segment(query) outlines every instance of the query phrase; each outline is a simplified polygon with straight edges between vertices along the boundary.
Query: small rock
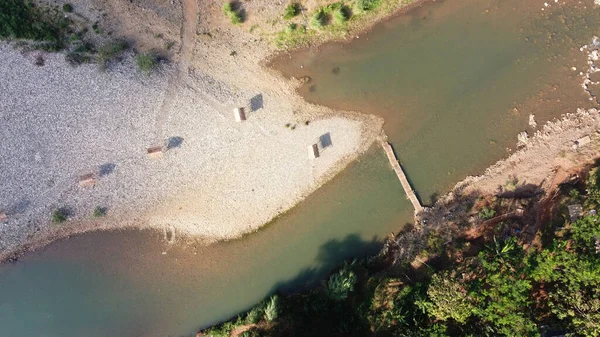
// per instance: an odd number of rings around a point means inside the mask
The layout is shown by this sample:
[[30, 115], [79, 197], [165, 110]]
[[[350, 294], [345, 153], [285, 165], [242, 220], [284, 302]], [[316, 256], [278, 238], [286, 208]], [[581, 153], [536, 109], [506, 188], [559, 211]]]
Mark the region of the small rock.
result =
[[529, 121], [528, 123], [531, 128], [536, 128], [537, 126], [537, 122], [535, 120], [535, 116], [534, 114], [530, 114], [529, 117]]
[[518, 134], [518, 141], [517, 145], [519, 146], [523, 146], [527, 144], [529, 140], [529, 136], [527, 132], [528, 131], [523, 131]]

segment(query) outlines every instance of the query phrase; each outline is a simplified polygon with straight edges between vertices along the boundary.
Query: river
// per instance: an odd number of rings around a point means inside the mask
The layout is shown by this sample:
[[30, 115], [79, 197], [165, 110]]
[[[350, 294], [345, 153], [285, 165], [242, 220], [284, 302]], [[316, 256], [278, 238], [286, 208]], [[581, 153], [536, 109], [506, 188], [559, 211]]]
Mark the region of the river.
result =
[[[512, 152], [517, 133], [528, 128], [529, 114], [535, 114], [539, 123], [590, 104], [581, 89], [578, 70], [585, 66], [585, 56], [577, 49], [600, 32], [600, 11], [592, 8], [592, 1], [553, 1], [546, 7], [543, 1], [505, 0], [455, 0], [430, 2], [417, 9], [384, 22], [349, 43], [335, 43], [282, 56], [272, 64], [286, 76], [310, 76], [312, 81], [298, 90], [309, 101], [334, 107], [381, 115], [386, 119], [385, 129], [421, 199], [426, 204], [468, 174], [481, 173], [485, 167]], [[196, 330], [236, 315], [275, 291], [290, 291], [318, 284], [329, 271], [345, 259], [376, 252], [385, 237], [411, 220], [412, 210], [382, 150], [377, 146], [292, 210], [278, 218], [264, 228], [241, 239], [205, 246], [191, 242], [166, 243], [161, 233], [149, 231], [95, 232], [62, 240], [0, 268], [0, 336], [112, 337], [117, 336], [191, 336]]]

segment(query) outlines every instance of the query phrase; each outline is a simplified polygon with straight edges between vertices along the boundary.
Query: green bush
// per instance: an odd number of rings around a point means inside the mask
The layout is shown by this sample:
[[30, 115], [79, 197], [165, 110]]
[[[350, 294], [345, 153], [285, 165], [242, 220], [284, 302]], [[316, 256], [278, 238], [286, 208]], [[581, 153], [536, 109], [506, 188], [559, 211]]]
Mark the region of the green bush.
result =
[[136, 63], [138, 67], [138, 69], [144, 73], [144, 74], [148, 75], [157, 67], [158, 63], [156, 55], [155, 55], [151, 53], [143, 53], [136, 56]]
[[310, 21], [310, 25], [314, 28], [319, 28], [319, 29], [325, 26], [327, 17], [326, 18], [326, 14], [323, 9], [318, 9], [312, 16]]
[[264, 316], [267, 321], [271, 322], [275, 320], [279, 315], [279, 298], [276, 294], [270, 298], [264, 310]]
[[73, 11], [73, 6], [71, 4], [67, 3], [62, 6], [63, 13], [64, 12], [69, 13]]
[[380, 5], [381, 1], [382, 0], [355, 0], [354, 5], [355, 9], [358, 13], [375, 9]]
[[251, 310], [248, 313], [245, 320], [247, 324], [254, 324], [258, 323], [263, 316], [264, 316], [265, 312], [264, 308], [262, 304], [259, 304], [259, 305], [255, 307]]
[[479, 215], [482, 219], [487, 220], [492, 218], [495, 216], [496, 212], [494, 209], [484, 207], [480, 210]]
[[333, 15], [334, 21], [338, 24], [342, 24], [346, 22], [349, 19], [350, 15], [349, 9], [345, 6], [340, 5], [333, 9]]
[[468, 295], [464, 286], [454, 272], [444, 271], [437, 274], [433, 275], [431, 282], [427, 291], [428, 301], [417, 301], [417, 305], [423, 310], [432, 316], [439, 320], [445, 321], [449, 319], [452, 319], [459, 323], [464, 324], [471, 315], [473, 315], [474, 309], [473, 301]]
[[284, 18], [285, 20], [289, 20], [296, 16], [300, 13], [300, 5], [297, 3], [290, 3], [285, 9]]
[[60, 223], [65, 222], [68, 218], [68, 212], [66, 209], [62, 208], [57, 208], [59, 209], [54, 210], [52, 214], [52, 222], [55, 223]]
[[23, 0], [2, 0], [0, 3], [0, 38], [10, 38], [31, 40], [46, 43], [39, 47], [46, 50], [61, 50], [64, 46], [63, 39], [68, 29], [71, 22], [66, 18], [58, 13], [55, 9], [42, 10], [31, 3]]
[[109, 63], [113, 61], [121, 55], [128, 47], [127, 43], [122, 40], [111, 40], [101, 45], [98, 49], [98, 63], [101, 70], [105, 70], [108, 67]]
[[345, 266], [330, 277], [327, 284], [328, 294], [330, 298], [337, 301], [341, 301], [347, 299], [349, 293], [353, 291], [357, 280], [355, 273], [347, 266]]
[[288, 34], [292, 34], [297, 28], [297, 24], [293, 23], [290, 23], [290, 24], [286, 26], [285, 31]]
[[231, 23], [235, 25], [235, 24], [239, 24], [243, 22], [242, 14], [238, 11], [240, 10], [235, 10], [232, 2], [228, 2], [224, 4], [223, 9], [223, 13], [230, 18]]

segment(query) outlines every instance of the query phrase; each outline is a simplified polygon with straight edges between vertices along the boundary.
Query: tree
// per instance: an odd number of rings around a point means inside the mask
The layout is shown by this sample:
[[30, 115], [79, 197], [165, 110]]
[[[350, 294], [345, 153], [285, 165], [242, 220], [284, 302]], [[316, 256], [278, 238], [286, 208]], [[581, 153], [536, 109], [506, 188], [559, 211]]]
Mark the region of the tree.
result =
[[336, 273], [331, 276], [328, 281], [328, 293], [330, 298], [337, 301], [345, 300], [348, 296], [349, 293], [353, 291], [357, 279], [355, 273], [348, 267], [350, 266], [345, 265]]
[[276, 294], [270, 298], [270, 299], [267, 303], [267, 304], [264, 310], [265, 319], [270, 322], [271, 322], [278, 318], [279, 314], [279, 298]]
[[476, 305], [474, 313], [490, 326], [497, 333], [509, 336], [532, 336], [539, 335], [537, 327], [528, 314], [528, 309], [530, 304], [529, 293], [532, 287], [530, 280], [526, 277], [529, 273], [529, 269], [525, 263], [525, 253], [514, 238], [510, 238], [502, 242], [494, 239], [494, 245], [488, 247], [479, 254], [478, 259], [481, 264], [476, 281], [471, 286], [470, 295], [474, 298]]
[[600, 257], [595, 248], [599, 236], [600, 224], [597, 216], [589, 216], [580, 219], [573, 223], [565, 238], [570, 240], [556, 240], [551, 248], [545, 249], [535, 256], [536, 262], [536, 267], [532, 274], [533, 278], [549, 289], [548, 294], [549, 299], [548, 304], [551, 312], [561, 321], [580, 335], [589, 336], [600, 336]]
[[452, 319], [459, 323], [463, 324], [473, 313], [474, 307], [472, 301], [463, 285], [456, 277], [456, 272], [445, 271], [435, 274], [432, 278], [431, 282], [427, 291], [428, 300], [418, 301], [417, 305], [425, 312], [439, 320], [445, 321], [449, 319]]

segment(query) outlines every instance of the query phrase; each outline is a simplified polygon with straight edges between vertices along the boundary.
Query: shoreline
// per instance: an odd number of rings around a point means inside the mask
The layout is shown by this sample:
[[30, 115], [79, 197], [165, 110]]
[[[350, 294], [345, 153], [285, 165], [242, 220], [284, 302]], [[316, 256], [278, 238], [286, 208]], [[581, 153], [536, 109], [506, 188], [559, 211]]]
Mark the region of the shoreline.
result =
[[[233, 226], [223, 229], [219, 220], [212, 221], [219, 227], [198, 225], [199, 221], [207, 220], [216, 211], [208, 208], [208, 215], [204, 214], [204, 219], [194, 214], [189, 218], [189, 214], [175, 213], [168, 214], [169, 209], [173, 209], [190, 200], [195, 204], [199, 204], [196, 191], [182, 198], [170, 200], [170, 195], [175, 195], [189, 187], [183, 181], [168, 193], [156, 196], [158, 190], [152, 186], [150, 191], [142, 191], [144, 197], [132, 203], [133, 195], [124, 202], [129, 204], [128, 208], [135, 212], [128, 212], [127, 208], [113, 200], [109, 207], [109, 215], [95, 220], [86, 219], [85, 215], [81, 214], [82, 210], [91, 209], [102, 201], [86, 201], [75, 195], [90, 192], [74, 189], [69, 181], [76, 172], [80, 172], [91, 165], [74, 163], [77, 168], [67, 173], [66, 179], [60, 179], [63, 186], [59, 186], [58, 201], [53, 201], [49, 199], [28, 201], [24, 208], [30, 209], [36, 207], [38, 215], [24, 214], [28, 211], [15, 211], [15, 203], [19, 200], [0, 200], [8, 208], [9, 222], [0, 229], [4, 233], [11, 233], [11, 236], [4, 236], [4, 242], [1, 243], [2, 249], [0, 256], [0, 261], [13, 261], [20, 256], [28, 252], [38, 250], [53, 242], [70, 236], [98, 230], [121, 230], [155, 228], [160, 229], [173, 227], [177, 228], [178, 234], [190, 237], [199, 238], [207, 243], [235, 239], [257, 230], [292, 208], [333, 177], [367, 150], [375, 143], [385, 138], [382, 128], [383, 121], [380, 117], [364, 115], [359, 113], [334, 111], [328, 108], [305, 103], [294, 91], [292, 82], [286, 80], [272, 69], [263, 66], [258, 63], [258, 69], [246, 69], [255, 75], [260, 74], [264, 78], [261, 84], [267, 92], [274, 87], [277, 101], [290, 101], [284, 109], [292, 112], [292, 115], [282, 116], [299, 124], [303, 120], [310, 121], [310, 129], [318, 131], [294, 131], [295, 134], [304, 133], [304, 139], [315, 138], [310, 134], [319, 133], [318, 128], [334, 133], [334, 141], [337, 145], [332, 149], [328, 149], [325, 157], [321, 158], [317, 166], [312, 165], [311, 172], [302, 173], [295, 178], [289, 175], [275, 173], [283, 170], [287, 171], [294, 166], [284, 165], [277, 171], [263, 179], [270, 181], [270, 178], [283, 179], [288, 182], [288, 186], [282, 185], [275, 202], [271, 201], [272, 193], [268, 193], [269, 197], [263, 200], [263, 207], [259, 206], [260, 212], [253, 216], [255, 220], [248, 221], [233, 219]], [[179, 80], [176, 76], [183, 76], [184, 81], [175, 87], [183, 85], [193, 89], [191, 94], [200, 94], [200, 98], [196, 97], [191, 98], [188, 102], [192, 102], [199, 99], [205, 102], [210, 110], [222, 110], [220, 114], [231, 109], [232, 101], [239, 100], [240, 96], [250, 97], [239, 93], [241, 91], [256, 91], [255, 87], [249, 84], [241, 88], [236, 86], [234, 81], [226, 76], [221, 78], [212, 71], [215, 68], [198, 66], [197, 59], [203, 57], [202, 53], [195, 53], [194, 49], [201, 43], [201, 38], [192, 35], [193, 41], [185, 41], [186, 30], [199, 28], [190, 27], [183, 21], [181, 33], [183, 49], [175, 69], [167, 69], [158, 81], [164, 85], [170, 86], [175, 81], [167, 79], [170, 77]], [[164, 96], [161, 103], [150, 108], [159, 113], [157, 121], [161, 123], [173, 123], [174, 116], [168, 110], [166, 116], [161, 117], [161, 110], [177, 108], [172, 106], [178, 99], [168, 97], [170, 89], [166, 88], [157, 90]], [[54, 209], [66, 203], [76, 214], [64, 224], [51, 224], [48, 218], [44, 219]], [[274, 136], [288, 143], [293, 139], [298, 139], [297, 135], [292, 136], [282, 135], [280, 130], [273, 130], [273, 125], [265, 127], [264, 125], [258, 127], [255, 133], [259, 137], [262, 133], [269, 136]], [[66, 65], [60, 60], [61, 54], [46, 54], [46, 68], [51, 67], [65, 71]], [[109, 76], [118, 76], [130, 72], [132, 67], [132, 60], [130, 56], [125, 62], [125, 65], [119, 65], [109, 72]], [[120, 170], [123, 165], [129, 165], [131, 170], [139, 170], [139, 159], [133, 159], [138, 163], [130, 164], [123, 164], [117, 161], [115, 173], [109, 173], [108, 178], [101, 178], [104, 180], [109, 179]], [[272, 115], [257, 122], [273, 121], [277, 124], [284, 124], [278, 116], [273, 115], [268, 107], [261, 107], [261, 109]], [[227, 45], [220, 39], [216, 39], [217, 45], [210, 49], [210, 53], [217, 51], [229, 53]], [[159, 125], [159, 129], [144, 136], [144, 142], [165, 132], [165, 128]], [[271, 55], [274, 49], [266, 48], [254, 53], [254, 57], [265, 59], [265, 55]], [[105, 183], [101, 181], [99, 186], [94, 186], [94, 194], [103, 193], [102, 189], [109, 193], [111, 186], [100, 186]], [[237, 60], [230, 60], [223, 69], [227, 72], [238, 66]], [[246, 180], [244, 177], [233, 177], [233, 181], [229, 180], [225, 185], [234, 185]], [[22, 57], [21, 61], [12, 61], [21, 66], [33, 55]], [[354, 134], [347, 145], [343, 145], [340, 141], [353, 134]], [[215, 92], [214, 88], [203, 87], [201, 82], [213, 82], [208, 85], [218, 87]], [[214, 193], [227, 197], [233, 193], [224, 193], [217, 188]], [[90, 67], [86, 65], [74, 68], [85, 73], [85, 69]], [[113, 188], [120, 188], [123, 177], [119, 177], [119, 183], [117, 186], [113, 181]], [[146, 83], [155, 82], [156, 78], [144, 79]], [[209, 55], [211, 60], [221, 60], [218, 56]], [[9, 53], [17, 53], [7, 50], [11, 48], [4, 45], [3, 50]], [[253, 170], [264, 175], [265, 169], [258, 169]], [[4, 179], [11, 180], [10, 173], [5, 173]], [[298, 145], [298, 149], [305, 153], [304, 145]], [[235, 41], [245, 43], [247, 36]], [[223, 204], [223, 201], [213, 201], [212, 205]], [[173, 224], [175, 219], [181, 220], [185, 223]], [[190, 63], [189, 68], [180, 66], [183, 63]], [[248, 159], [253, 158], [254, 153], [250, 151]], [[149, 200], [142, 200], [148, 195], [153, 195]], [[49, 176], [47, 181], [56, 181], [56, 179]], [[239, 138], [245, 142], [252, 142], [246, 138]], [[254, 191], [253, 184], [246, 189]], [[19, 104], [13, 102], [14, 106], [9, 106], [9, 110]], [[243, 168], [231, 171], [244, 172]], [[216, 158], [223, 158], [221, 154], [216, 154]], [[217, 207], [216, 212], [225, 213]], [[289, 158], [294, 162], [299, 163], [295, 158]], [[44, 171], [49, 167], [44, 162]], [[245, 226], [234, 225], [246, 222]], [[225, 152], [221, 146], [217, 151]], [[280, 153], [275, 156], [280, 159], [282, 154]], [[198, 187], [197, 191], [207, 192]], [[304, 110], [298, 115], [296, 115], [298, 110]], [[188, 137], [183, 137], [186, 145]], [[236, 207], [246, 207], [243, 203]], [[188, 19], [195, 16], [187, 14]], [[139, 148], [143, 144], [138, 143], [136, 147]], [[49, 172], [54, 176], [57, 171]], [[214, 179], [209, 173], [208, 179]], [[138, 178], [132, 180], [128, 178], [127, 180], [133, 182]], [[25, 227], [19, 224], [30, 224]], [[65, 124], [73, 124], [73, 122], [65, 122]], [[185, 122], [185, 117], [179, 120]], [[213, 195], [213, 200], [219, 195]], [[270, 98], [265, 94], [265, 99]], [[176, 149], [175, 155], [180, 150]], [[271, 187], [269, 192], [274, 192]], [[54, 150], [48, 153], [56, 153]], [[70, 153], [72, 157], [76, 153]], [[307, 182], [301, 182], [300, 178]], [[188, 178], [187, 184], [191, 183]], [[135, 81], [139, 80], [133, 76]], [[67, 72], [72, 70], [67, 68]], [[40, 156], [36, 153], [35, 157]]]
[[[203, 184], [195, 185], [195, 192], [181, 196], [182, 192], [200, 178], [195, 176], [177, 183], [175, 188], [146, 204], [144, 209], [132, 208], [138, 213], [129, 213], [125, 210], [100, 219], [92, 220], [79, 218], [69, 221], [66, 226], [57, 228], [54, 224], [37, 225], [37, 229], [31, 231], [21, 246], [0, 252], [0, 262], [9, 261], [28, 252], [37, 250], [57, 240], [88, 232], [103, 230], [161, 229], [175, 227], [179, 235], [201, 240], [207, 244], [240, 238], [259, 230], [290, 210], [357, 159], [374, 144], [387, 138], [383, 130], [383, 119], [377, 116], [348, 111], [339, 111], [305, 102], [296, 91], [297, 81], [287, 79], [267, 64], [280, 53], [265, 41], [258, 41], [256, 46], [248, 46], [247, 42], [254, 36], [236, 27], [226, 26], [223, 31], [209, 38], [199, 33], [193, 37], [193, 45], [182, 52], [178, 67], [183, 63], [189, 64], [166, 75], [183, 74], [180, 85], [189, 90], [186, 100], [191, 105], [205, 104], [207, 108], [204, 117], [221, 118], [231, 118], [227, 112], [240, 101], [246, 101], [259, 91], [261, 99], [274, 100], [275, 107], [261, 108], [255, 116], [255, 137], [241, 136], [235, 139], [229, 139], [213, 150], [217, 152], [206, 161], [216, 159], [225, 166], [241, 160], [240, 172], [245, 171], [256, 152], [230, 160], [218, 152], [236, 151], [236, 147], [230, 147], [232, 143], [254, 141], [266, 136], [284, 140], [285, 144], [298, 139], [298, 135], [288, 136], [276, 128], [290, 121], [300, 125], [295, 133], [300, 132], [304, 119], [314, 125], [326, 121], [339, 120], [339, 124], [326, 124], [333, 127], [355, 123], [344, 132], [357, 136], [352, 145], [341, 149], [318, 173], [294, 178], [296, 183], [282, 187], [276, 206], [267, 198], [262, 205], [253, 207], [261, 210], [251, 225], [238, 226], [243, 222], [236, 219], [220, 218], [238, 224], [224, 230], [218, 220], [211, 222], [210, 217], [223, 211], [221, 206], [209, 210], [201, 216], [197, 216], [195, 207], [189, 207], [192, 211], [177, 212], [172, 210], [183, 205], [200, 204], [204, 200], [213, 205], [231, 206], [228, 199], [214, 199], [220, 196], [236, 195], [239, 191], [231, 189], [221, 190], [217, 188], [205, 199], [198, 199], [200, 193], [204, 195]], [[378, 17], [368, 25], [358, 30], [360, 34], [367, 33], [380, 23], [426, 3], [429, 0], [420, 0], [399, 8], [390, 15]], [[245, 182], [248, 177], [238, 176], [217, 180], [209, 174], [205, 177], [210, 182], [222, 186]], [[176, 114], [167, 112], [166, 117], [156, 118], [163, 123], [181, 127], [181, 123], [188, 122], [186, 118], [178, 119]], [[153, 110], [181, 108], [175, 104], [181, 96], [173, 96], [170, 103], [167, 97]], [[306, 48], [317, 48], [328, 43], [351, 43], [352, 37], [315, 42], [316, 46]], [[216, 129], [244, 133], [236, 124], [220, 124]], [[456, 185], [476, 184], [484, 178], [467, 177]], [[209, 20], [198, 27], [190, 27], [198, 32], [215, 23]], [[481, 177], [485, 177], [490, 169], [513, 157], [515, 153], [488, 168]], [[280, 175], [281, 171], [275, 171], [267, 177], [277, 177], [287, 181], [288, 176]], [[183, 46], [186, 33], [186, 23], [182, 22], [181, 37]], [[253, 196], [255, 184], [247, 188], [247, 199]], [[199, 229], [198, 223], [212, 224], [212, 228]], [[250, 204], [242, 202], [237, 209], [243, 211]], [[205, 8], [196, 8], [197, 15], [203, 16]], [[161, 125], [157, 132], [155, 128], [152, 133], [166, 133]], [[201, 167], [199, 163], [190, 163], [194, 169]], [[211, 19], [221, 22], [223, 18], [212, 16]], [[219, 168], [213, 168], [213, 173], [220, 174]], [[296, 159], [290, 158], [289, 164], [297, 163]], [[275, 163], [283, 153], [274, 156]], [[244, 78], [243, 84], [239, 86], [239, 78]], [[204, 147], [199, 146], [195, 149], [202, 152]], [[166, 96], [169, 90], [165, 88], [162, 92]], [[266, 127], [258, 123], [272, 123]], [[173, 224], [177, 218], [182, 224]], [[191, 112], [187, 112], [180, 116], [186, 117]], [[303, 140], [309, 139], [314, 136], [308, 135]], [[170, 81], [164, 78], [163, 85]], [[292, 194], [288, 193], [289, 188], [294, 190]], [[283, 117], [281, 111], [288, 111]], [[119, 68], [118, 72], [128, 71]], [[207, 120], [200, 118], [198, 122]]]
[[[414, 0], [409, 4], [404, 4], [394, 9], [391, 13], [387, 14], [376, 13], [365, 19], [364, 22], [355, 23], [353, 27], [350, 27], [345, 36], [318, 36], [314, 39], [310, 39], [304, 44], [288, 48], [282, 48], [280, 49], [274, 48], [272, 52], [260, 61], [261, 65], [266, 69], [276, 71], [270, 66], [275, 59], [299, 51], [314, 49], [317, 53], [323, 45], [339, 43], [344, 44], [352, 43], [353, 40], [359, 38], [359, 35], [369, 34], [374, 30], [376, 26], [386, 22], [417, 8], [438, 0]], [[300, 85], [298, 82], [296, 86]]]

